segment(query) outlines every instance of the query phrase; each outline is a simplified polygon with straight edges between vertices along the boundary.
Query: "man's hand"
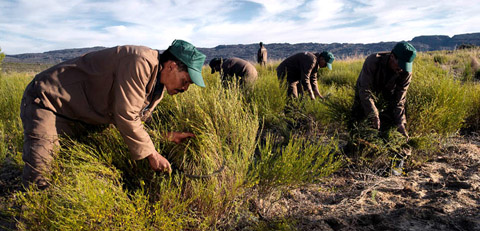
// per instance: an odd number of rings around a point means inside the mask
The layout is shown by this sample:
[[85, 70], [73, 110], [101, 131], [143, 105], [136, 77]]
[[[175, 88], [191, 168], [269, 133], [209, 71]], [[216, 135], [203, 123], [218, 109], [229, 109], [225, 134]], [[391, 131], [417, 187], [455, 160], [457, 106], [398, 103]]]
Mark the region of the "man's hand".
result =
[[171, 167], [169, 161], [157, 152], [155, 150], [155, 152], [147, 157], [150, 165], [151, 169], [155, 171], [161, 171], [170, 173], [172, 172]]
[[167, 140], [173, 142], [177, 143], [178, 144], [182, 142], [186, 139], [191, 137], [195, 137], [196, 136], [192, 133], [186, 132], [168, 132], [166, 135]]

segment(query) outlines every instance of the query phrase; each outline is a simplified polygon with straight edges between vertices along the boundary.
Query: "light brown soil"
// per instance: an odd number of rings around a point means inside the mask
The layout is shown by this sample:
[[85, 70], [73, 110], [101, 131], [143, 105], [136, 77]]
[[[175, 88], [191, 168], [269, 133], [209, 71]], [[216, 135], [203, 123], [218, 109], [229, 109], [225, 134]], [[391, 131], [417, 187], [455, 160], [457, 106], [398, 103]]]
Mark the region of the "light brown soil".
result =
[[337, 173], [324, 183], [288, 191], [279, 196], [271, 195], [267, 198], [256, 198], [255, 203], [257, 212], [265, 223], [274, 223], [280, 220], [287, 221], [294, 224], [294, 229], [303, 230], [417, 230], [421, 231], [440, 230], [480, 230], [480, 140], [467, 140], [463, 138], [455, 141], [445, 147], [439, 156], [417, 168], [409, 171], [403, 176], [382, 177], [345, 169]]

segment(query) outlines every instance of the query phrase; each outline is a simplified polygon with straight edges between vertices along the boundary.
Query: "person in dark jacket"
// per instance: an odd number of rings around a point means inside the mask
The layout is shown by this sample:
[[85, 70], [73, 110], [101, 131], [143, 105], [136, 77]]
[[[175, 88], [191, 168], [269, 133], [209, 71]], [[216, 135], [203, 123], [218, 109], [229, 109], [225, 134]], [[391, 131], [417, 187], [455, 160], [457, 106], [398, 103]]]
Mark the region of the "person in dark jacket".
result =
[[286, 77], [288, 84], [288, 96], [298, 97], [298, 88], [301, 82], [304, 91], [307, 91], [311, 99], [315, 99], [315, 96], [323, 98], [318, 89], [317, 76], [318, 68], [328, 67], [328, 69], [332, 69], [331, 65], [335, 59], [332, 53], [325, 51], [321, 53], [304, 52], [295, 54], [289, 57], [280, 63], [276, 70], [278, 78], [282, 80]]
[[[393, 125], [397, 127], [398, 131], [406, 137], [408, 137], [408, 133], [405, 127], [406, 125], [405, 106], [407, 91], [411, 81], [412, 75], [412, 63], [416, 56], [416, 50], [409, 42], [400, 42], [396, 44], [391, 52], [381, 52], [368, 56], [365, 61], [357, 81], [355, 92], [355, 98], [353, 107], [354, 119], [359, 120], [367, 118], [373, 128], [384, 130]], [[378, 96], [382, 96], [388, 104], [384, 113], [380, 113], [376, 105], [374, 99]]]
[[267, 54], [267, 49], [264, 47], [263, 42], [260, 42], [259, 45], [260, 46], [257, 53], [257, 62], [262, 66], [266, 66], [268, 53]]
[[217, 58], [212, 59], [209, 64], [211, 68], [211, 73], [219, 72], [222, 80], [224, 83], [233, 80], [235, 77], [237, 81], [238, 79], [242, 85], [254, 83], [258, 78], [258, 74], [256, 69], [254, 65], [247, 61], [236, 57], [232, 57], [227, 59]]
[[[364, 63], [356, 85], [352, 119], [355, 121], [367, 120], [372, 128], [382, 131], [387, 131], [393, 127], [408, 140], [409, 136], [406, 127], [406, 119], [405, 106], [407, 91], [411, 82], [412, 76], [412, 65], [416, 55], [416, 50], [409, 42], [398, 42], [390, 52], [381, 52], [368, 56]], [[406, 145], [402, 145], [401, 151], [391, 150], [391, 155], [392, 161], [390, 170], [392, 175], [401, 175], [403, 172], [403, 166], [406, 158], [410, 155], [411, 150], [407, 143]], [[379, 111], [377, 99], [382, 99], [385, 104]], [[398, 141], [386, 139], [385, 142], [392, 142], [394, 146]]]
[[[190, 43], [176, 39], [169, 48], [161, 54], [156, 50], [141, 46], [120, 46], [89, 53], [56, 65], [36, 75], [25, 91], [21, 103], [21, 115], [24, 131], [23, 159], [25, 163], [22, 177], [25, 186], [32, 183], [43, 189], [49, 185], [44, 173], [50, 171], [55, 147], [59, 145], [59, 137], [65, 135], [72, 137], [85, 132], [87, 125], [92, 126], [113, 124], [117, 127], [129, 149], [132, 160], [148, 159], [151, 168], [156, 171], [171, 171], [170, 162], [157, 152], [153, 143], [142, 122], [148, 119], [155, 107], [163, 97], [164, 92], [173, 95], [186, 91], [192, 83], [205, 87], [201, 72], [205, 57]], [[177, 143], [188, 137], [192, 137], [193, 133], [171, 132], [164, 138]]]

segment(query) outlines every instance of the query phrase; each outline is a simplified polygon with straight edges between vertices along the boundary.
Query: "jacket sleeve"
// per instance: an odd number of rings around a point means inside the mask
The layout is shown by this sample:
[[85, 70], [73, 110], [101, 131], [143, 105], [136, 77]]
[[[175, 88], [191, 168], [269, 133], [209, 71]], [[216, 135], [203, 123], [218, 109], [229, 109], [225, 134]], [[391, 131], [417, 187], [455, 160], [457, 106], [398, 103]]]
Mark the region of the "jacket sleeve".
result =
[[316, 61], [314, 60], [310, 60], [303, 62], [301, 66], [301, 81], [303, 85], [303, 88], [306, 89], [309, 93], [313, 92], [312, 89], [312, 87], [310, 83], [310, 75], [315, 66]]
[[151, 68], [148, 62], [144, 59], [133, 55], [123, 58], [120, 62], [117, 70], [115, 82], [113, 88], [113, 117], [114, 121], [130, 151], [132, 159], [136, 160], [143, 159], [154, 152], [155, 148], [148, 133], [145, 130], [141, 120], [140, 113], [144, 104], [146, 95], [146, 86], [151, 76]]
[[372, 92], [373, 83], [375, 71], [373, 67], [376, 66], [370, 64], [368, 58], [364, 63], [357, 82], [357, 86], [360, 100], [365, 115], [369, 118], [374, 118], [379, 121], [379, 113], [377, 108], [376, 108]]
[[411, 81], [411, 77], [412, 75], [410, 72], [408, 75], [402, 76], [399, 77], [400, 82], [397, 82], [394, 95], [394, 105], [393, 114], [396, 126], [404, 124], [405, 125], [406, 124], [405, 107], [406, 97], [407, 91]]
[[310, 77], [310, 81], [312, 88], [312, 89], [315, 95], [316, 94], [321, 95], [318, 88], [318, 83], [317, 79], [318, 73], [318, 66], [311, 71]]

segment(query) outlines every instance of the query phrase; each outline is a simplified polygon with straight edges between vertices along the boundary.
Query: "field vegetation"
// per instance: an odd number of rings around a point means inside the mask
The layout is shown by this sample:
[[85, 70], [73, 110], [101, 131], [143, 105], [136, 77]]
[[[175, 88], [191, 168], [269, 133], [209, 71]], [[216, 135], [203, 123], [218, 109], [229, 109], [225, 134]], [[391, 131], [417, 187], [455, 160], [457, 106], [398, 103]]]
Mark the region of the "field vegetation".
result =
[[[64, 138], [56, 157], [53, 171], [49, 178], [52, 186], [40, 192], [34, 188], [21, 189], [23, 129], [18, 113], [23, 90], [34, 75], [30, 70], [20, 69], [0, 72], [0, 171], [1, 190], [0, 227], [24, 230], [200, 230], [246, 228], [255, 230], [292, 229], [292, 220], [268, 225], [257, 212], [251, 198], [274, 195], [325, 180], [337, 170], [348, 167], [379, 174], [387, 172], [395, 155], [407, 146], [413, 151], [406, 166], [406, 172], [435, 156], [445, 140], [452, 136], [465, 135], [478, 131], [480, 118], [480, 87], [478, 83], [478, 69], [472, 60], [480, 58], [478, 49], [420, 53], [414, 62], [412, 82], [407, 97], [407, 126], [410, 136], [408, 142], [395, 130], [380, 133], [359, 122], [349, 129], [350, 109], [353, 103], [355, 83], [363, 63], [363, 58], [351, 58], [334, 62], [332, 71], [321, 69], [319, 73], [320, 92], [326, 96], [325, 100], [310, 100], [307, 96], [292, 100], [286, 96], [286, 85], [277, 79], [275, 69], [278, 63], [271, 63], [264, 67], [257, 66], [259, 78], [256, 84], [245, 89], [235, 83], [223, 88], [218, 75], [211, 75], [207, 67], [204, 72], [207, 88], [192, 86], [186, 93], [166, 97], [158, 106], [151, 121], [146, 126], [158, 150], [171, 161], [174, 170], [171, 175], [151, 172], [147, 160], [132, 161], [127, 148], [115, 126], [107, 126], [79, 139]], [[164, 140], [161, 135], [168, 131], [187, 131], [195, 133], [195, 137], [179, 146]]]

